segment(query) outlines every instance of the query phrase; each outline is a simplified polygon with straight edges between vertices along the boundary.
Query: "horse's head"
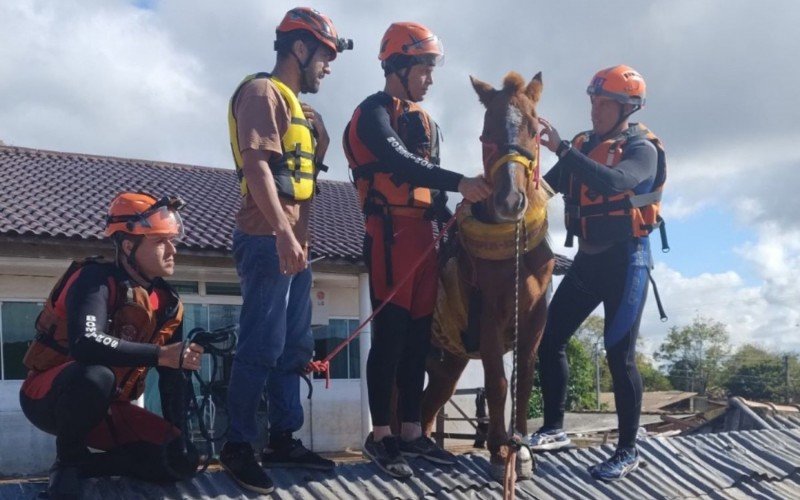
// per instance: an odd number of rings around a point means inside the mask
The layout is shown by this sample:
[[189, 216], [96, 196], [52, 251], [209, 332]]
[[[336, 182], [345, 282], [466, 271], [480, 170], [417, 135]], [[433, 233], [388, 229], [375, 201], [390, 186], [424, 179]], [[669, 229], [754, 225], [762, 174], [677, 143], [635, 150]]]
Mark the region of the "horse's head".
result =
[[487, 217], [494, 223], [514, 222], [521, 219], [530, 203], [536, 206], [547, 202], [542, 189], [537, 189], [539, 172], [538, 124], [535, 109], [542, 91], [541, 73], [537, 73], [527, 85], [521, 75], [515, 72], [510, 72], [504, 77], [503, 88], [498, 90], [486, 83], [471, 77], [472, 84], [486, 110], [482, 134], [484, 173], [487, 180], [493, 187], [493, 194], [485, 203]]

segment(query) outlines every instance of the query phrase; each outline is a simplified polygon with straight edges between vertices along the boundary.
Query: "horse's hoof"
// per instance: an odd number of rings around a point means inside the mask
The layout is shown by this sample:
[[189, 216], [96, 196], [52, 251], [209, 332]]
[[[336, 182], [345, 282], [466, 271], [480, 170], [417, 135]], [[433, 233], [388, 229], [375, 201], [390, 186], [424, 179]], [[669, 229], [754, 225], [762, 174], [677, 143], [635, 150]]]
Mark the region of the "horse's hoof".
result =
[[518, 451], [515, 464], [516, 464], [516, 468], [517, 480], [527, 480], [532, 478], [535, 467], [534, 460], [529, 450], [523, 447]]

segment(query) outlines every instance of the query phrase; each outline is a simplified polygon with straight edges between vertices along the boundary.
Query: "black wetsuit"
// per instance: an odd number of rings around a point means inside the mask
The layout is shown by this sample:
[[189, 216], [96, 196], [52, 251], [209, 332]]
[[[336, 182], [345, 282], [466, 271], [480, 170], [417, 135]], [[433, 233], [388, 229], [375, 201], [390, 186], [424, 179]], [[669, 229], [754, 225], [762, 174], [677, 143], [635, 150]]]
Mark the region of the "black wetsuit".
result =
[[[563, 428], [563, 422], [569, 371], [565, 351], [569, 339], [590, 313], [602, 302], [605, 314], [604, 339], [607, 358], [613, 381], [615, 400], [619, 422], [619, 447], [634, 447], [641, 409], [642, 381], [635, 363], [635, 347], [642, 313], [648, 289], [648, 269], [652, 266], [648, 237], [638, 237], [623, 241], [579, 242], [579, 250], [570, 269], [559, 286], [550, 304], [544, 336], [539, 352], [541, 380], [544, 404], [544, 429]], [[557, 191], [566, 192], [571, 173], [591, 189], [606, 196], [632, 190], [638, 195], [651, 191], [657, 172], [657, 151], [651, 142], [642, 138], [631, 139], [626, 146], [620, 162], [612, 169], [591, 159], [587, 155], [599, 142], [593, 134], [579, 152], [572, 147], [543, 178]]]
[[[118, 268], [108, 264], [89, 264], [82, 268], [73, 283], [64, 291], [70, 356], [75, 359], [40, 373], [31, 371], [20, 392], [20, 403], [25, 416], [41, 430], [56, 435], [57, 459], [63, 464], [78, 464], [85, 475], [130, 475], [153, 480], [168, 480], [193, 474], [196, 458], [183, 455], [183, 440], [178, 438], [184, 417], [184, 381], [179, 370], [158, 366], [163, 418], [125, 401], [114, 401], [118, 382], [111, 367], [157, 366], [159, 346], [128, 341], [111, 336], [102, 331], [114, 311], [108, 309], [112, 288], [128, 277]], [[179, 327], [167, 343], [175, 343], [183, 341]], [[90, 316], [96, 318], [97, 329], [87, 327], [85, 319]], [[101, 454], [87, 454], [87, 446], [107, 451]], [[163, 299], [157, 311], [158, 318], [165, 313]], [[170, 457], [169, 465], [165, 467], [163, 457]]]
[[[368, 394], [373, 426], [386, 426], [390, 424], [392, 412], [391, 400], [396, 381], [398, 392], [399, 418], [400, 422], [419, 422], [421, 396], [424, 383], [424, 367], [430, 344], [430, 330], [438, 283], [437, 257], [434, 251], [375, 318], [372, 344], [367, 363]], [[436, 131], [426, 131], [419, 113], [407, 113], [400, 116], [395, 131], [388, 108], [393, 104], [393, 98], [385, 92], [378, 92], [365, 99], [359, 106], [345, 133], [344, 147], [352, 159], [354, 148], [367, 151], [378, 160], [374, 164], [356, 167], [353, 175], [362, 175], [366, 172], [392, 174], [392, 182], [399, 186], [403, 183], [443, 191], [457, 191], [463, 175], [440, 168], [431, 154], [432, 143], [438, 139]], [[392, 215], [392, 236], [388, 239], [383, 236], [388, 227], [381, 216], [371, 215], [366, 218], [364, 257], [370, 273], [370, 286], [373, 308], [378, 307], [388, 296], [394, 285], [411, 272], [414, 263], [433, 239], [430, 218], [415, 218]], [[387, 278], [388, 274], [394, 275], [394, 284]], [[386, 271], [390, 261], [390, 274]]]

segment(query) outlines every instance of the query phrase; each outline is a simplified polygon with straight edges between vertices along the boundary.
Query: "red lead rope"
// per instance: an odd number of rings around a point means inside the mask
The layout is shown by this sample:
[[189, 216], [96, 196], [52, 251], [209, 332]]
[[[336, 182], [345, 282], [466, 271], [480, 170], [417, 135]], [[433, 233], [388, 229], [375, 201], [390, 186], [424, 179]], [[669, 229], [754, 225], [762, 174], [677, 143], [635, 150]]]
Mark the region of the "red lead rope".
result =
[[[402, 278], [395, 286], [384, 300], [372, 313], [367, 319], [363, 322], [343, 341], [335, 348], [322, 360], [313, 360], [306, 366], [306, 373], [325, 373], [326, 385], [326, 389], [330, 387], [330, 361], [343, 349], [358, 336], [362, 331], [373, 319], [391, 300], [405, 283], [412, 277], [414, 272], [421, 266], [428, 254], [435, 250], [437, 244], [441, 240], [456, 221], [455, 213], [447, 222], [434, 240], [419, 257], [412, 267], [411, 271]], [[456, 208], [456, 212], [461, 209], [461, 204]]]

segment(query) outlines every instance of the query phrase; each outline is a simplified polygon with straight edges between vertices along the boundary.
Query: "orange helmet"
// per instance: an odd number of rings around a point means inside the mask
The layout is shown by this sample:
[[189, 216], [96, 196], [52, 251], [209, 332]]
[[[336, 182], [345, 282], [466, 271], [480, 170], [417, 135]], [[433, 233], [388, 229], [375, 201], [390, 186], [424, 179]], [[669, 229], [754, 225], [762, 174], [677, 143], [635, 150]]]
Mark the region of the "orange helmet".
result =
[[[354, 42], [350, 39], [339, 38], [336, 30], [330, 18], [316, 10], [306, 7], [298, 7], [288, 11], [279, 25], [276, 30], [276, 36], [279, 40], [283, 34], [298, 30], [302, 30], [310, 33], [320, 42], [329, 48], [333, 53], [333, 58], [335, 58], [337, 53], [347, 50], [352, 50]], [[276, 39], [275, 48], [277, 50], [280, 42]]]
[[591, 96], [602, 96], [607, 97], [623, 104], [629, 104], [636, 105], [640, 107], [644, 105], [646, 94], [646, 86], [645, 81], [641, 75], [631, 67], [623, 65], [619, 65], [601, 70], [595, 74], [587, 89], [587, 93]]
[[388, 60], [393, 56], [408, 56], [408, 65], [424, 63], [432, 65], [442, 65], [444, 58], [444, 51], [440, 39], [426, 27], [418, 23], [408, 22], [398, 22], [390, 25], [382, 39], [378, 57], [385, 69]]
[[105, 236], [109, 237], [119, 232], [135, 235], [153, 235], [179, 238], [183, 236], [183, 226], [179, 211], [186, 204], [180, 197], [164, 197], [159, 199], [149, 194], [141, 192], [122, 192], [117, 195], [111, 203], [106, 220]]

